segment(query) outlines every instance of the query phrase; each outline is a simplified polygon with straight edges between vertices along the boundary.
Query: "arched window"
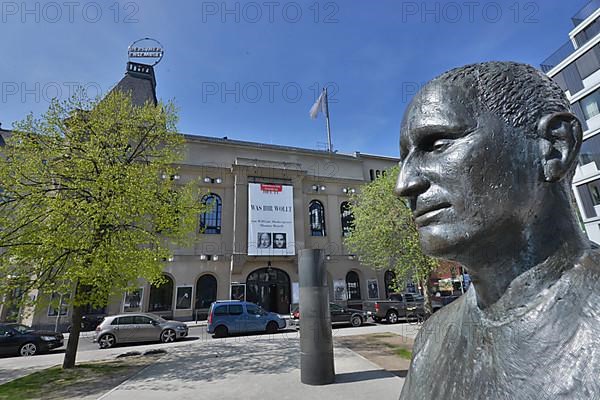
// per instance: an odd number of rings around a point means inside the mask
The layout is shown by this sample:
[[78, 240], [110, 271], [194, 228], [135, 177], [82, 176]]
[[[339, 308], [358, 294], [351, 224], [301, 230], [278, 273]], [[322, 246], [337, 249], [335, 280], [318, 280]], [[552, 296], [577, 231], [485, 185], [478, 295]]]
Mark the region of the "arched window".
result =
[[222, 203], [220, 196], [211, 193], [204, 196], [201, 201], [203, 205], [210, 207], [207, 211], [201, 214], [200, 221], [200, 226], [202, 233], [207, 234], [221, 234], [221, 225]]
[[196, 294], [195, 309], [205, 309], [209, 308], [212, 303], [217, 300], [217, 281], [215, 277], [209, 274], [201, 276], [198, 280], [196, 286]]
[[167, 282], [159, 284], [160, 286], [151, 285], [150, 289], [149, 304], [148, 310], [151, 312], [156, 311], [168, 311], [172, 310], [173, 296], [173, 290], [174, 286], [173, 281], [169, 276], [165, 275], [163, 277]]
[[386, 298], [390, 298], [389, 297], [390, 294], [395, 292], [395, 282], [396, 276], [394, 272], [390, 270], [387, 270], [384, 275], [384, 281]]
[[353, 223], [354, 219], [350, 206], [349, 202], [345, 201], [340, 204], [341, 223], [342, 231], [342, 236], [347, 237], [350, 233], [353, 227]]
[[348, 300], [361, 300], [360, 283], [358, 274], [354, 271], [349, 271], [346, 276], [346, 283], [348, 296]]
[[311, 236], [326, 236], [325, 221], [325, 215], [324, 208], [321, 202], [317, 200], [312, 200], [309, 205], [309, 216]]

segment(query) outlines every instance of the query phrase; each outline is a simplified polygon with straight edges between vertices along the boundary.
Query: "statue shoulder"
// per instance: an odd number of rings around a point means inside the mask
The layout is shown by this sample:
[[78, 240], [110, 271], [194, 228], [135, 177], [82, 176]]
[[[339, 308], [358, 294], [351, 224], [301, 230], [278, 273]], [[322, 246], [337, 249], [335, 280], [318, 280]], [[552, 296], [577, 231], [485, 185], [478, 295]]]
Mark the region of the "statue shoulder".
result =
[[470, 290], [454, 301], [445, 306], [435, 313], [431, 315], [421, 328], [415, 340], [414, 351], [417, 352], [423, 348], [429, 340], [435, 340], [440, 339], [436, 336], [443, 334], [447, 331], [448, 327], [453, 326], [455, 327], [460, 326], [468, 312], [473, 301], [469, 296], [474, 296], [474, 292]]
[[570, 270], [569, 278], [579, 280], [587, 286], [592, 286], [600, 289], [600, 250], [592, 249], [584, 253], [575, 264], [574, 268]]

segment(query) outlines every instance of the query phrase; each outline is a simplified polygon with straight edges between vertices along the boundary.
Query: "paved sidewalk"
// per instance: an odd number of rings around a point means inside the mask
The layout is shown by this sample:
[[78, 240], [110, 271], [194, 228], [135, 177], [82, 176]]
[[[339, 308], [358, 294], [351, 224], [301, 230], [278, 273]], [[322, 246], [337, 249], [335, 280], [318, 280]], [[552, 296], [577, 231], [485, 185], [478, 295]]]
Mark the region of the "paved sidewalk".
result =
[[210, 347], [194, 346], [171, 349], [170, 354], [100, 398], [104, 400], [157, 399], [194, 399], [295, 400], [326, 399], [336, 400], [359, 399], [397, 400], [404, 380], [382, 369], [351, 350], [335, 346], [336, 383], [323, 386], [308, 386], [300, 383], [300, 359], [299, 340], [295, 338], [284, 338], [277, 336], [263, 336], [257, 340], [240, 340], [233, 338], [218, 340]]

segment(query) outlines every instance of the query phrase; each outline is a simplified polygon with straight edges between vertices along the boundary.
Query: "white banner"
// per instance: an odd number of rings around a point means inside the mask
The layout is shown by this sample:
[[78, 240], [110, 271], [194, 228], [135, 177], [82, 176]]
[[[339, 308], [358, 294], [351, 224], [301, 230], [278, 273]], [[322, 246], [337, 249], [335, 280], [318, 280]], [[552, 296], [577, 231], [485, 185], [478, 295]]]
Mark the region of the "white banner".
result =
[[294, 221], [293, 198], [293, 187], [289, 185], [249, 183], [248, 192], [248, 255], [270, 256], [285, 255], [295, 255]]

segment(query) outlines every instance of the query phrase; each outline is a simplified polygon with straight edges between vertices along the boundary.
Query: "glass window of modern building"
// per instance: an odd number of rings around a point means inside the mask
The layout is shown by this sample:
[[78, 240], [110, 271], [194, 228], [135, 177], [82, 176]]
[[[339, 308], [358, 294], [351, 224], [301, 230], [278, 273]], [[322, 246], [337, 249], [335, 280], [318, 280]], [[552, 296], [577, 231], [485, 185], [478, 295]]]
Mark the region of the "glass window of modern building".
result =
[[596, 164], [596, 169], [600, 169], [600, 135], [595, 135], [583, 141], [580, 152], [579, 157], [579, 165], [583, 166], [593, 162]]
[[584, 217], [588, 219], [598, 217], [598, 211], [595, 207], [600, 205], [600, 179], [599, 179], [583, 184], [575, 186], [580, 198], [581, 199]]
[[585, 97], [581, 99], [580, 103], [586, 120], [590, 120], [591, 119], [600, 113], [600, 89], [598, 89], [593, 92]]

